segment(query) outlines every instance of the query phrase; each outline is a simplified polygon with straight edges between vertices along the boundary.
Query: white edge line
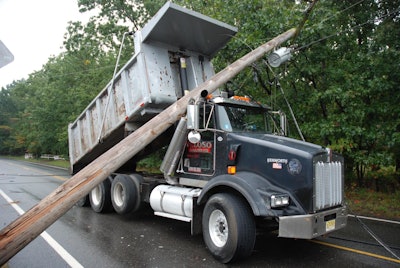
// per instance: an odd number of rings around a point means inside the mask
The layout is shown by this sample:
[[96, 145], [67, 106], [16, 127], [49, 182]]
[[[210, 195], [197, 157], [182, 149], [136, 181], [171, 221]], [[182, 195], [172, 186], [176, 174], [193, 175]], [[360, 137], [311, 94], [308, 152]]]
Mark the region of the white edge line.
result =
[[376, 218], [363, 216], [349, 214], [348, 216], [351, 217], [358, 217], [358, 218], [370, 220], [383, 222], [395, 224], [400, 224], [400, 222], [398, 221], [389, 220]]
[[[45, 231], [41, 233], [41, 237], [59, 254], [61, 258], [65, 260], [71, 267], [77, 268], [84, 267], [71, 255], [53, 238]], [[8, 196], [0, 189], [0, 194], [17, 212], [21, 215], [25, 213], [25, 211], [20, 207]]]

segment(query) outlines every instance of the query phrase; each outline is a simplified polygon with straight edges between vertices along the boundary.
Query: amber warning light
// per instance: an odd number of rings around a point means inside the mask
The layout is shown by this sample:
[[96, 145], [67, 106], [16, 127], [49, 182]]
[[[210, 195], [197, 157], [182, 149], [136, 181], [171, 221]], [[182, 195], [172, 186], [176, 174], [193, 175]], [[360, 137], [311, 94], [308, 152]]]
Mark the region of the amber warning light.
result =
[[233, 175], [236, 173], [236, 166], [228, 166], [227, 170], [228, 174]]

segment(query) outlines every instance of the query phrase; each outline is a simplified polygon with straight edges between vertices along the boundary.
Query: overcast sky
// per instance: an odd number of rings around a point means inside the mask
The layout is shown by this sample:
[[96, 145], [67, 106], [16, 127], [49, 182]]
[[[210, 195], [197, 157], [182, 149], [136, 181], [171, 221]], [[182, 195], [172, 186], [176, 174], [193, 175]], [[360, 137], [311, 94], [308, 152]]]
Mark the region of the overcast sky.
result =
[[69, 21], [83, 20], [86, 21], [88, 16], [79, 13], [76, 0], [0, 0], [0, 39], [11, 52], [14, 56], [14, 61], [0, 69], [0, 89], [16, 80], [27, 78], [30, 73], [41, 69], [42, 65], [46, 63], [49, 57], [60, 53], [64, 35]]

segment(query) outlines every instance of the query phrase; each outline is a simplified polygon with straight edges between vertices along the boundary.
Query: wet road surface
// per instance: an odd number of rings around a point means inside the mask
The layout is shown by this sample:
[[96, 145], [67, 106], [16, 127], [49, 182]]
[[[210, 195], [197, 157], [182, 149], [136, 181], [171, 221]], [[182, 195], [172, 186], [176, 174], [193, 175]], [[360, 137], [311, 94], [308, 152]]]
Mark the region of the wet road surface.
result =
[[[146, 207], [139, 213], [133, 215], [97, 214], [87, 207], [83, 208], [75, 206], [45, 231], [49, 236], [38, 237], [8, 262], [8, 267], [130, 267], [318, 267], [400, 267], [400, 262], [375, 241], [361, 226], [355, 218], [349, 218], [349, 223], [347, 227], [326, 237], [311, 241], [277, 238], [275, 233], [267, 232], [259, 232], [254, 252], [249, 259], [229, 265], [220, 264], [211, 257], [204, 244], [201, 236], [191, 236], [189, 223], [154, 216], [150, 208]], [[0, 195], [0, 227], [3, 228], [19, 215], [14, 206], [26, 211], [70, 177], [67, 171], [39, 166], [0, 158], [0, 189], [11, 201]], [[364, 219], [363, 222], [387, 244], [395, 254], [400, 255], [400, 223], [373, 221]]]

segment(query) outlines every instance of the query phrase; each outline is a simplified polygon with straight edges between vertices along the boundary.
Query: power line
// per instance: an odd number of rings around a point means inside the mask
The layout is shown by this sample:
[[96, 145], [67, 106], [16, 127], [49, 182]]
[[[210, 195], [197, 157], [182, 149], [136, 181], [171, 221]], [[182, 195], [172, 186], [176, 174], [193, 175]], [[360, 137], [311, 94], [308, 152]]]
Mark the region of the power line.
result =
[[343, 9], [328, 17], [321, 21], [319, 24], [321, 24], [329, 20], [334, 17], [336, 17], [336, 16], [341, 14], [357, 5], [358, 5], [365, 1], [366, 0], [361, 0]]
[[[333, 34], [326, 36], [302, 46], [295, 49], [293, 52], [295, 52], [313, 45], [333, 37], [344, 33], [358, 28], [370, 23], [375, 23], [400, 11], [400, 8], [391, 12], [376, 18], [368, 20], [365, 22], [354, 26], [348, 29], [341, 31], [339, 31]], [[74, 72], [65, 73], [56, 75], [52, 74], [48, 74], [45, 76], [53, 78], [69, 76], [73, 76], [78, 74], [87, 73], [91, 71], [94, 71], [112, 68], [116, 65], [107, 65], [105, 66]], [[321, 24], [342, 13], [365, 1], [366, 0], [361, 0], [339, 11], [320, 22], [317, 25]], [[238, 40], [242, 42], [246, 46], [251, 49], [250, 45], [246, 44], [245, 42], [234, 36]]]
[[356, 29], [361, 27], [367, 24], [371, 23], [375, 23], [382, 22], [385, 18], [397, 13], [398, 11], [399, 13], [400, 9], [399, 7], [398, 9], [376, 18], [365, 21], [367, 22], [361, 23], [350, 28], [345, 30], [336, 32], [336, 33], [326, 36], [314, 41], [310, 42], [310, 43], [300, 47], [296, 48], [293, 52], [295, 52], [301, 50], [310, 46], [328, 39]]

